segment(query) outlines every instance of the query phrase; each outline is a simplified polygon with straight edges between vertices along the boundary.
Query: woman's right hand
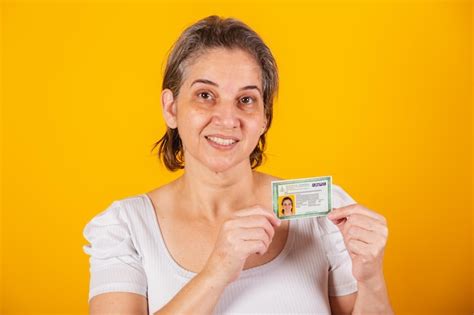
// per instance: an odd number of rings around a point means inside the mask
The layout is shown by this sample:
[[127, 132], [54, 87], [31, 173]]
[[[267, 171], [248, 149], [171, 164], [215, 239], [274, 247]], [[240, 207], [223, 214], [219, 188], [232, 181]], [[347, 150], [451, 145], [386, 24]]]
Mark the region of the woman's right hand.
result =
[[220, 230], [213, 250], [203, 270], [207, 274], [213, 277], [220, 282], [226, 285], [237, 279], [244, 266], [247, 257], [253, 254], [257, 254], [262, 255], [266, 253], [275, 233], [274, 227], [279, 226], [281, 222], [272, 211], [266, 210], [262, 207], [258, 205], [251, 207], [236, 211], [231, 218], [225, 221], [222, 225]]

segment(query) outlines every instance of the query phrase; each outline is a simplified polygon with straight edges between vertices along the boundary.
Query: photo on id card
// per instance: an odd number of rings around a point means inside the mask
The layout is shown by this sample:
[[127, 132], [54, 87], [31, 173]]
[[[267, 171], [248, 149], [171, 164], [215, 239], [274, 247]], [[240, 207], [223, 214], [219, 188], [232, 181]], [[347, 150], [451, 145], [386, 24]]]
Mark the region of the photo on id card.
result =
[[283, 180], [272, 181], [273, 210], [279, 219], [292, 219], [308, 217], [323, 216], [328, 214], [332, 208], [332, 176], [317, 177]]

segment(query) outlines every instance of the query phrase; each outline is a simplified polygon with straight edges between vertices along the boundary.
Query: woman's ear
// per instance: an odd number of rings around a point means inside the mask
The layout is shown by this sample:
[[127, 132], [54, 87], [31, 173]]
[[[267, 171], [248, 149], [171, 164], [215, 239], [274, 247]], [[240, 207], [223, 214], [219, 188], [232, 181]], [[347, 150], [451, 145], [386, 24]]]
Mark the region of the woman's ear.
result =
[[177, 128], [177, 111], [176, 102], [170, 89], [164, 89], [161, 94], [162, 109], [164, 120], [165, 118], [166, 123], [169, 128], [173, 129]]
[[267, 121], [265, 118], [264, 123], [261, 130], [261, 136], [264, 132], [265, 134], [265, 132], [267, 128]]

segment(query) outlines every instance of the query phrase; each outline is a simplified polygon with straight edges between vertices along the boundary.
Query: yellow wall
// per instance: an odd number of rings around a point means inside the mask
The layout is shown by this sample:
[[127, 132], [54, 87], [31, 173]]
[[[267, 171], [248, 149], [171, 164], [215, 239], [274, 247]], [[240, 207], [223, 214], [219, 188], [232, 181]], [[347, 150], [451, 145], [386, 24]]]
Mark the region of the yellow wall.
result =
[[89, 275], [87, 256], [82, 252], [84, 224], [114, 200], [150, 190], [180, 175], [166, 172], [150, 152], [152, 145], [164, 132], [159, 100], [162, 68], [168, 48], [186, 26], [209, 14], [239, 17], [261, 34], [273, 51], [280, 67], [281, 85], [280, 96], [275, 106], [275, 120], [269, 135], [268, 160], [260, 170], [287, 178], [329, 175], [357, 201], [387, 217], [390, 231], [385, 260], [385, 271], [390, 294], [397, 314], [469, 314], [473, 312], [472, 207], [472, 31], [472, 3], [467, 1], [388, 1], [300, 2], [293, 0], [274, 2], [241, 1], [233, 4], [220, 2], [171, 2], [83, 1], [59, 4], [36, 1], [3, 1], [2, 27], [3, 83], [2, 125], [3, 143], [2, 262], [3, 314], [86, 313]]

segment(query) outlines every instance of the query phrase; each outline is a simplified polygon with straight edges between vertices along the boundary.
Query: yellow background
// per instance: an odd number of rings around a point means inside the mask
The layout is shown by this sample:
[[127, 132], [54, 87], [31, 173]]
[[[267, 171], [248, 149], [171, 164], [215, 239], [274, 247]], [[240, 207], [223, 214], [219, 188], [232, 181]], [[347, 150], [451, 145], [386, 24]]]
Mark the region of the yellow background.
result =
[[385, 258], [385, 273], [392, 302], [397, 314], [469, 314], [473, 313], [472, 162], [472, 3], [467, 1], [274, 1], [140, 2], [131, 1], [104, 1], [44, 2], [4, 1], [2, 7], [2, 309], [1, 314], [86, 313], [89, 276], [88, 257], [82, 252], [84, 224], [115, 200], [150, 190], [180, 175], [166, 172], [150, 149], [166, 130], [161, 115], [159, 95], [166, 52], [185, 27], [210, 14], [238, 17], [255, 29], [272, 49], [280, 68], [281, 83], [280, 96], [275, 105], [275, 121], [269, 133], [268, 160], [259, 170], [286, 178], [329, 175], [359, 203], [387, 217], [390, 231]]

